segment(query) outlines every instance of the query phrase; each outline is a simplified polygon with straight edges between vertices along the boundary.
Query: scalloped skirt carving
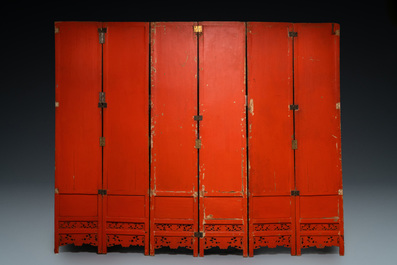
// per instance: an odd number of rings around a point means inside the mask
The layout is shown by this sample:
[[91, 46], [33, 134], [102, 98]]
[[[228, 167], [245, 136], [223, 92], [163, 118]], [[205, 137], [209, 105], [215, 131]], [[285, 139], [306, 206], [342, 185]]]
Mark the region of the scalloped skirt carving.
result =
[[84, 244], [86, 244], [94, 246], [98, 246], [98, 243], [97, 234], [92, 234], [88, 233], [82, 234], [76, 234], [72, 233], [70, 234], [60, 234], [59, 237], [59, 245], [61, 246], [65, 245], [72, 244], [76, 246], [81, 246]]
[[243, 238], [241, 237], [225, 237], [221, 236], [217, 237], [206, 236], [204, 239], [204, 249], [209, 249], [213, 247], [218, 247], [221, 249], [226, 249], [230, 246], [241, 250], [243, 249]]
[[117, 245], [121, 245], [122, 247], [137, 246], [144, 246], [144, 236], [124, 235], [107, 235], [107, 246], [109, 247]]
[[179, 247], [184, 247], [191, 250], [193, 249], [193, 237], [173, 236], [155, 236], [154, 245], [155, 249], [158, 249], [164, 247], [169, 247], [172, 249], [176, 249]]

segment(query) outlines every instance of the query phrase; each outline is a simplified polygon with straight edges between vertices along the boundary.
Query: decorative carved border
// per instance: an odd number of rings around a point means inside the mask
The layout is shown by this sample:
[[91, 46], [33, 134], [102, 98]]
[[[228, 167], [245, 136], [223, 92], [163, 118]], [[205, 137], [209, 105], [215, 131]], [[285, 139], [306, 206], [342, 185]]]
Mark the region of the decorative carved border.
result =
[[106, 224], [106, 228], [108, 229], [127, 230], [144, 230], [145, 228], [145, 224], [143, 223], [124, 222], [107, 222]]
[[301, 223], [300, 226], [301, 231], [338, 231], [339, 229], [339, 224], [331, 223]]
[[117, 245], [121, 245], [122, 247], [137, 246], [144, 246], [144, 236], [124, 235], [107, 235], [107, 246], [109, 247]]
[[98, 222], [94, 221], [59, 221], [58, 224], [59, 229], [94, 229], [98, 228]]
[[238, 224], [227, 224], [223, 225], [215, 224], [207, 224], [204, 226], [204, 230], [206, 231], [225, 232], [238, 232], [243, 231], [243, 226]]
[[94, 246], [98, 246], [98, 243], [97, 234], [94, 234], [86, 233], [84, 234], [59, 234], [59, 245], [61, 246], [70, 244], [74, 244], [76, 246], [81, 246], [84, 244], [86, 244]]
[[291, 223], [264, 223], [260, 224], [254, 224], [254, 226], [253, 230], [256, 231], [290, 231], [292, 226]]
[[328, 247], [333, 246], [339, 246], [339, 236], [301, 236], [301, 248], [315, 247], [320, 248]]
[[289, 236], [264, 236], [254, 237], [254, 249], [257, 249], [261, 247], [276, 248], [277, 246], [281, 246], [289, 248], [291, 247], [291, 236], [287, 235]]
[[184, 247], [188, 249], [193, 249], [193, 237], [172, 236], [155, 236], [154, 245], [155, 249], [158, 249], [164, 247], [169, 247], [172, 249], [176, 249], [179, 247]]
[[193, 224], [168, 224], [158, 223], [156, 224], [155, 225], [155, 230], [162, 231], [181, 231], [192, 232], [193, 230]]
[[208, 249], [214, 247], [218, 247], [221, 249], [226, 249], [229, 247], [233, 247], [239, 249], [243, 249], [243, 238], [241, 237], [230, 237], [218, 236], [220, 237], [214, 236], [208, 236], [204, 237], [204, 249]]

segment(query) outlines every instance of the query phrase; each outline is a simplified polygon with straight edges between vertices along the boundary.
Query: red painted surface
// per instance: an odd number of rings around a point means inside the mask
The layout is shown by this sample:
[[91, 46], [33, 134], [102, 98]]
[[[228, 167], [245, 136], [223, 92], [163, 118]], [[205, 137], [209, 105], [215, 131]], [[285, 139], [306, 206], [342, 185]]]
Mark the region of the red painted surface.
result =
[[247, 253], [247, 202], [246, 193], [247, 189], [246, 130], [245, 95], [245, 23], [235, 22], [204, 22], [199, 24], [203, 26], [203, 31], [199, 36], [199, 111], [203, 118], [200, 122], [199, 134], [202, 144], [199, 151], [200, 175], [200, 231], [204, 232], [204, 238], [200, 239], [200, 256], [204, 256], [204, 249], [215, 247], [226, 248], [230, 246], [243, 250], [245, 257]]
[[254, 255], [254, 249], [262, 247], [271, 247], [282, 246], [291, 248], [291, 254], [295, 253], [295, 235], [294, 231], [295, 225], [295, 199], [290, 196], [294, 186], [294, 153], [291, 147], [291, 142], [293, 135], [293, 110], [289, 110], [289, 105], [293, 104], [292, 39], [288, 36], [288, 32], [293, 30], [293, 25], [289, 23], [261, 23], [249, 22], [247, 29], [248, 91], [248, 102], [249, 168], [250, 238], [250, 256]]
[[[282, 246], [291, 248], [291, 255], [300, 254], [302, 248], [312, 247], [339, 246], [340, 254], [344, 254], [343, 203], [341, 156], [339, 64], [339, 24], [324, 24], [241, 22], [163, 22], [159, 23], [115, 22], [56, 22], [55, 26], [56, 92], [55, 253], [61, 245], [72, 244], [76, 245], [89, 244], [98, 247], [98, 253], [106, 253], [109, 246], [144, 246], [146, 254], [154, 255], [155, 249], [185, 247], [192, 250], [195, 257], [211, 247], [242, 249], [244, 256], [252, 256], [257, 248]], [[98, 108], [99, 92], [103, 90], [106, 94], [107, 108]], [[99, 44], [98, 29], [106, 26], [105, 43]], [[105, 136], [105, 146], [100, 148], [99, 139]], [[293, 138], [298, 142], [296, 151], [291, 147]], [[290, 110], [290, 104], [300, 105], [298, 110]], [[193, 32], [196, 25], [202, 26], [202, 32]], [[106, 190], [106, 195], [98, 195], [98, 190]], [[202, 115], [202, 121], [193, 119], [198, 114]], [[201, 147], [195, 146], [197, 138], [201, 140]], [[293, 31], [298, 33], [295, 37], [288, 35]], [[300, 195], [291, 194], [295, 189]]]
[[106, 95], [107, 108], [103, 108], [103, 135], [105, 139], [105, 145], [103, 149], [103, 189], [107, 189], [107, 195], [103, 196], [104, 200], [104, 228], [103, 235], [104, 239], [103, 251], [109, 246], [117, 245], [128, 246], [145, 246], [145, 254], [149, 255], [149, 197], [148, 193], [149, 185], [149, 92], [149, 24], [133, 22], [109, 22], [102, 25], [107, 28], [105, 43], [103, 45], [103, 90]]
[[197, 149], [195, 149], [195, 140], [197, 136], [197, 122], [193, 119], [197, 112], [197, 41], [196, 36], [193, 32], [193, 22], [180, 22], [176, 23], [151, 23], [151, 149], [151, 243], [150, 254], [154, 255], [155, 248], [168, 247], [172, 248], [185, 247], [192, 250], [195, 256], [198, 252], [198, 240], [192, 236], [198, 231], [198, 211], [197, 190], [198, 180]]
[[[313, 246], [319, 247], [330, 246], [339, 246], [340, 254], [344, 254], [343, 212], [342, 207], [343, 195], [339, 194], [342, 188], [341, 153], [340, 108], [339, 37], [339, 25], [330, 23], [316, 24], [299, 24], [294, 24], [294, 30], [298, 32], [298, 36], [294, 41], [294, 58], [295, 102], [299, 105], [299, 109], [296, 113], [295, 130], [298, 141], [298, 148], [296, 152], [296, 187], [300, 192], [299, 205], [297, 215], [297, 231], [298, 255], [301, 248]], [[325, 224], [315, 226], [306, 224], [318, 221]]]
[[[70, 22], [54, 23], [59, 32], [55, 34], [56, 80], [55, 100], [59, 106], [55, 108], [56, 113], [55, 134], [55, 189], [55, 252], [58, 252], [59, 246], [72, 243], [79, 245], [84, 243], [99, 246], [100, 240], [100, 229], [101, 199], [97, 194], [97, 190], [102, 188], [101, 171], [101, 149], [99, 145], [99, 138], [101, 134], [101, 114], [98, 105], [99, 92], [101, 91], [101, 49], [98, 39], [97, 29], [102, 24], [95, 22], [86, 23]], [[98, 247], [98, 252], [102, 251]]]

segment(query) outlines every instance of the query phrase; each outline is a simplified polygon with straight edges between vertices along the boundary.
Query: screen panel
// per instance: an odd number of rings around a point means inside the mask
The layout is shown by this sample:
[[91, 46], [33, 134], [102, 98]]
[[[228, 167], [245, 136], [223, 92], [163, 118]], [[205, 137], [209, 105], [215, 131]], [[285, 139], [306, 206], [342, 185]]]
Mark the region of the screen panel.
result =
[[[195, 142], [197, 135], [197, 121], [193, 120], [197, 112], [197, 40], [192, 28], [197, 23], [189, 22], [171, 22], [159, 23], [151, 23], [151, 146], [151, 256], [155, 250], [162, 247], [168, 247], [172, 248], [185, 247], [193, 250], [193, 254], [197, 256], [198, 242], [194, 236], [197, 231], [198, 206], [197, 191], [198, 180], [197, 149], [195, 149]], [[163, 205], [176, 205], [171, 209]], [[170, 209], [168, 215], [164, 214], [165, 209]]]
[[[199, 151], [200, 175], [200, 230], [204, 232], [205, 236], [200, 242], [200, 255], [204, 255], [204, 250], [213, 247], [227, 248], [229, 245], [243, 250], [245, 256], [247, 249], [247, 226], [246, 222], [247, 214], [246, 184], [247, 178], [246, 142], [245, 69], [245, 23], [237, 22], [201, 22], [202, 31], [199, 35], [199, 111], [203, 118], [200, 122], [199, 133], [201, 144]], [[211, 213], [211, 206], [217, 205], [222, 196], [222, 201], [233, 208], [237, 202], [239, 211], [233, 211], [233, 216], [217, 207], [213, 208]], [[227, 222], [222, 222], [226, 219], [234, 219]]]
[[104, 197], [104, 228], [103, 235], [105, 240], [103, 248], [119, 245], [124, 247], [133, 246], [145, 246], [145, 254], [149, 254], [149, 140], [149, 24], [136, 22], [108, 22], [103, 25], [106, 29], [105, 43], [103, 45], [103, 89], [106, 99], [107, 107], [103, 109], [103, 135], [105, 139], [105, 145], [103, 149], [103, 173], [104, 189], [108, 192]]
[[295, 200], [290, 196], [294, 186], [294, 154], [291, 144], [294, 132], [293, 125], [294, 111], [289, 107], [293, 102], [293, 80], [292, 57], [293, 53], [292, 39], [287, 32], [293, 31], [293, 24], [286, 23], [249, 22], [247, 28], [248, 92], [248, 108], [249, 180], [250, 256], [254, 256], [254, 250], [263, 247], [271, 247], [282, 246], [291, 248], [291, 254], [295, 253], [294, 241], [295, 237]]

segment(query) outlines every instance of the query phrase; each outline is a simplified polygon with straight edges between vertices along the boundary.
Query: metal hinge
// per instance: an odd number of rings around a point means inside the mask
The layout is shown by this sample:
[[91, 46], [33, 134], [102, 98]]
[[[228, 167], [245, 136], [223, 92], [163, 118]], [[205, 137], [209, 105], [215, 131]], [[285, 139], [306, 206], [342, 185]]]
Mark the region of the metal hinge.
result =
[[289, 104], [289, 109], [292, 110], [298, 110], [299, 109], [299, 105], [297, 105], [291, 104], [290, 106]]
[[291, 37], [297, 37], [298, 35], [298, 33], [293, 31], [289, 32], [288, 31], [288, 36]]
[[99, 43], [102, 44], [106, 43], [105, 42], [105, 33], [107, 33], [107, 28], [98, 28], [99, 39]]
[[300, 194], [299, 190], [292, 190], [291, 192], [291, 196], [299, 196]]
[[107, 108], [107, 105], [105, 97], [105, 92], [99, 92], [99, 100], [98, 107], [101, 108]]
[[59, 33], [59, 27], [55, 27], [54, 30], [55, 35], [56, 34]]
[[101, 147], [105, 146], [105, 137], [100, 137], [100, 145]]
[[201, 147], [201, 139], [196, 139], [195, 146], [196, 149], [200, 149]]
[[107, 190], [101, 189], [99, 189], [98, 192], [99, 195], [107, 195]]
[[195, 115], [194, 118], [195, 121], [202, 121], [203, 120], [203, 116], [201, 115]]
[[203, 25], [198, 25], [194, 26], [194, 33], [202, 33], [202, 29], [203, 31], [202, 26]]
[[297, 149], [297, 140], [295, 139], [296, 140], [292, 140], [292, 149], [295, 150]]
[[203, 238], [204, 236], [203, 232], [194, 232], [194, 237], [199, 238]]

